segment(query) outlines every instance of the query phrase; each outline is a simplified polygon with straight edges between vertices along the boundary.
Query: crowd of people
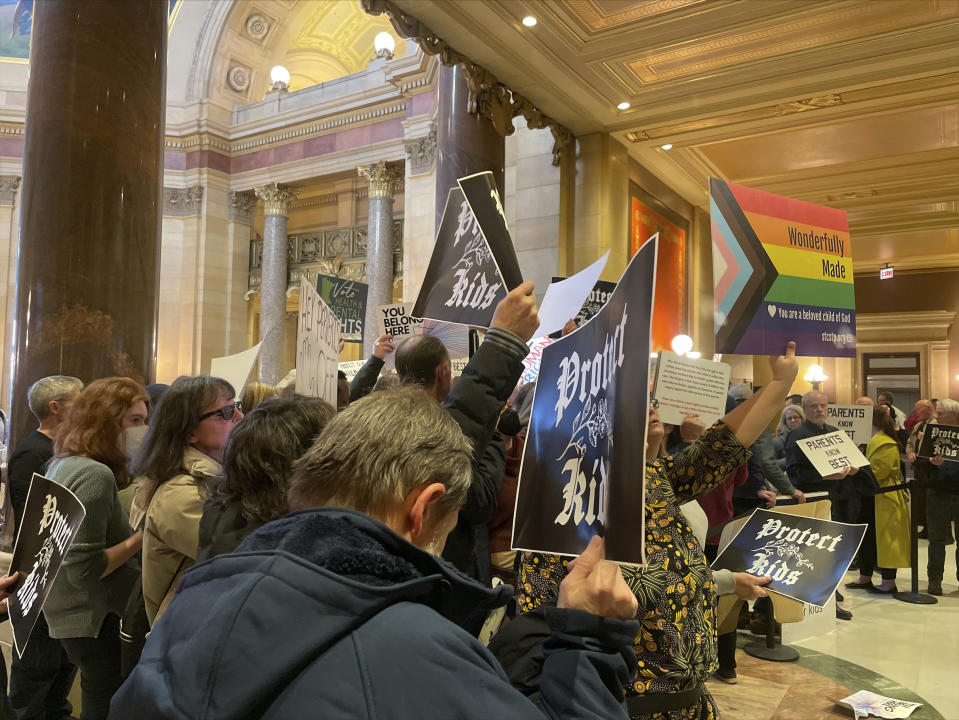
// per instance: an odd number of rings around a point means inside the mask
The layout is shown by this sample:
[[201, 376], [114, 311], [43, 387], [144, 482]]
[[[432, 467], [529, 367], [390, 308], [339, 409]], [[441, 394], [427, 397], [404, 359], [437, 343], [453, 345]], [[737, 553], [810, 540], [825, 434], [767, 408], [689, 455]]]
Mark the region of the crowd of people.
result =
[[[726, 414], [708, 429], [693, 415], [676, 427], [663, 426], [654, 401], [646, 411], [646, 568], [607, 563], [601, 538], [594, 536], [578, 558], [511, 551], [510, 534], [520, 463], [533, 401], [533, 385], [517, 386], [538, 318], [531, 282], [522, 284], [497, 305], [491, 327], [459, 378], [454, 379], [445, 345], [430, 334], [395, 343], [384, 335], [352, 382], [340, 377], [337, 406], [253, 382], [241, 392], [219, 377], [188, 377], [148, 389], [127, 378], [43, 378], [31, 387], [27, 401], [39, 424], [10, 454], [8, 478], [16, 522], [20, 523], [31, 477], [37, 471], [74, 492], [88, 511], [21, 657], [14, 657], [7, 711], [20, 720], [70, 717], [69, 690], [79, 672], [83, 720], [186, 718], [526, 717], [708, 720], [720, 714], [705, 684], [711, 674], [735, 683], [735, 634], [718, 634], [717, 597], [729, 593], [761, 605], [769, 579], [709, 569], [723, 522], [784, 497], [802, 504], [811, 493], [827, 492], [835, 520], [868, 523], [869, 532], [858, 557], [859, 579], [848, 588], [887, 594], [895, 589], [896, 568], [908, 566], [909, 498], [900, 487], [903, 458], [913, 461], [928, 487], [929, 592], [940, 593], [946, 547], [959, 514], [959, 464], [914, 457], [929, 423], [959, 424], [959, 403], [921, 401], [910, 418], [898, 418], [890, 397], [873, 407], [868, 467], [823, 478], [797, 448], [797, 440], [829, 432], [826, 395], [817, 391], [787, 398], [798, 371], [793, 343], [769, 363], [772, 380], [754, 392], [747, 384], [731, 387]], [[396, 375], [381, 372], [392, 353]], [[17, 582], [4, 577], [0, 591]]]

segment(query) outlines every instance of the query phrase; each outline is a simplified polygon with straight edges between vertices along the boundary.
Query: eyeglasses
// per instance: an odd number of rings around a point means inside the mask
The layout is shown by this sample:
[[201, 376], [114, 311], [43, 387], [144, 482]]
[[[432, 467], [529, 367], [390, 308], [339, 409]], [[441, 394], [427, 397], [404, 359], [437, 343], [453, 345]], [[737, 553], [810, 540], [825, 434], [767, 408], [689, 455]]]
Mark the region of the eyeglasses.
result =
[[213, 416], [218, 415], [225, 421], [231, 421], [236, 411], [241, 410], [241, 401], [235, 401], [229, 405], [220, 408], [203, 414], [200, 416], [198, 422]]
[[649, 408], [654, 409], [658, 409], [659, 405], [659, 403], [658, 399], [651, 399], [649, 403]]

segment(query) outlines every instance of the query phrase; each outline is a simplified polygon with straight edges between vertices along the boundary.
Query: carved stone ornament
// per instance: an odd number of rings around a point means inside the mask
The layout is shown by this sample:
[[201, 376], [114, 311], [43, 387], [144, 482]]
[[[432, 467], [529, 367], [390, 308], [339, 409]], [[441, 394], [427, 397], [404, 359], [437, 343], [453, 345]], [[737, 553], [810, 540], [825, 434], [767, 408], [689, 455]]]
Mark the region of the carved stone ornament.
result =
[[289, 203], [293, 200], [297, 198], [299, 194], [297, 190], [284, 186], [280, 186], [277, 182], [270, 185], [253, 187], [255, 194], [264, 201], [264, 215], [288, 216], [288, 211]]
[[467, 81], [469, 90], [468, 104], [470, 111], [489, 118], [497, 132], [504, 136], [513, 132], [512, 118], [521, 115], [526, 118], [528, 127], [532, 129], [549, 128], [553, 136], [553, 165], [560, 165], [562, 153], [570, 144], [574, 136], [569, 129], [540, 112], [528, 99], [510, 90], [489, 71], [452, 48], [426, 25], [401, 9], [392, 0], [360, 0], [363, 10], [368, 14], [374, 15], [387, 14], [394, 29], [400, 37], [416, 41], [427, 55], [436, 55], [445, 66], [462, 65]]
[[249, 89], [251, 80], [251, 73], [249, 69], [240, 65], [233, 65], [230, 69], [227, 75], [227, 82], [230, 88], [235, 91], [240, 93], [244, 93]]
[[393, 198], [395, 184], [401, 177], [400, 171], [397, 167], [387, 164], [384, 160], [370, 165], [357, 167], [360, 176], [368, 177], [369, 183], [369, 198], [382, 197]]
[[187, 188], [164, 188], [164, 194], [163, 215], [169, 217], [186, 217], [199, 215], [202, 207], [203, 191], [203, 186], [195, 186]]
[[427, 136], [405, 143], [405, 147], [408, 159], [410, 174], [415, 175], [429, 173], [432, 169], [435, 159], [437, 130], [435, 123], [430, 125], [430, 129]]
[[21, 180], [19, 176], [0, 176], [0, 206], [13, 206], [15, 203], [16, 196]]
[[776, 110], [777, 116], [781, 116], [844, 104], [841, 96], [837, 94], [826, 95], [807, 98], [777, 105]]
[[246, 21], [245, 26], [247, 34], [255, 40], [261, 40], [269, 33], [270, 25], [266, 17], [258, 13], [254, 13], [249, 16]]
[[256, 194], [251, 190], [246, 191], [235, 191], [230, 193], [229, 200], [229, 220], [235, 222], [247, 224], [252, 224], [257, 201]]

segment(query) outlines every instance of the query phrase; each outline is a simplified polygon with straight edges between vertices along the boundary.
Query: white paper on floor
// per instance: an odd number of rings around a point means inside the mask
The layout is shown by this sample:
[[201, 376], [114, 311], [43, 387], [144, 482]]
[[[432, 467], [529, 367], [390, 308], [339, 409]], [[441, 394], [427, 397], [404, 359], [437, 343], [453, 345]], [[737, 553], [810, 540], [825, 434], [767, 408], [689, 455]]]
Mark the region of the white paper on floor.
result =
[[841, 700], [830, 699], [837, 704], [850, 708], [854, 711], [855, 718], [865, 718], [871, 715], [876, 717], [893, 719], [909, 717], [917, 707], [921, 707], [922, 704], [885, 697], [869, 691], [862, 690]]

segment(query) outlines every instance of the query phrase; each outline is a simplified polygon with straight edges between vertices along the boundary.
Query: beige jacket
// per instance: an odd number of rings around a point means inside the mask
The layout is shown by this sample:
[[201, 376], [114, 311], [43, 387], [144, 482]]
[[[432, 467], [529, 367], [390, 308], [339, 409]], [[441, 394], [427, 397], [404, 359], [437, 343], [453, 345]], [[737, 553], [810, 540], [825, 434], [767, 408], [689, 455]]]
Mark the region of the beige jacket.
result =
[[[222, 468], [219, 463], [194, 448], [188, 448], [184, 454], [183, 473], [160, 485], [149, 502], [144, 519], [143, 531], [142, 587], [148, 619], [152, 627], [167, 608], [173, 597], [180, 578], [194, 563], [197, 551], [199, 527], [203, 504], [197, 481], [222, 475]], [[141, 492], [133, 506], [141, 505]]]

